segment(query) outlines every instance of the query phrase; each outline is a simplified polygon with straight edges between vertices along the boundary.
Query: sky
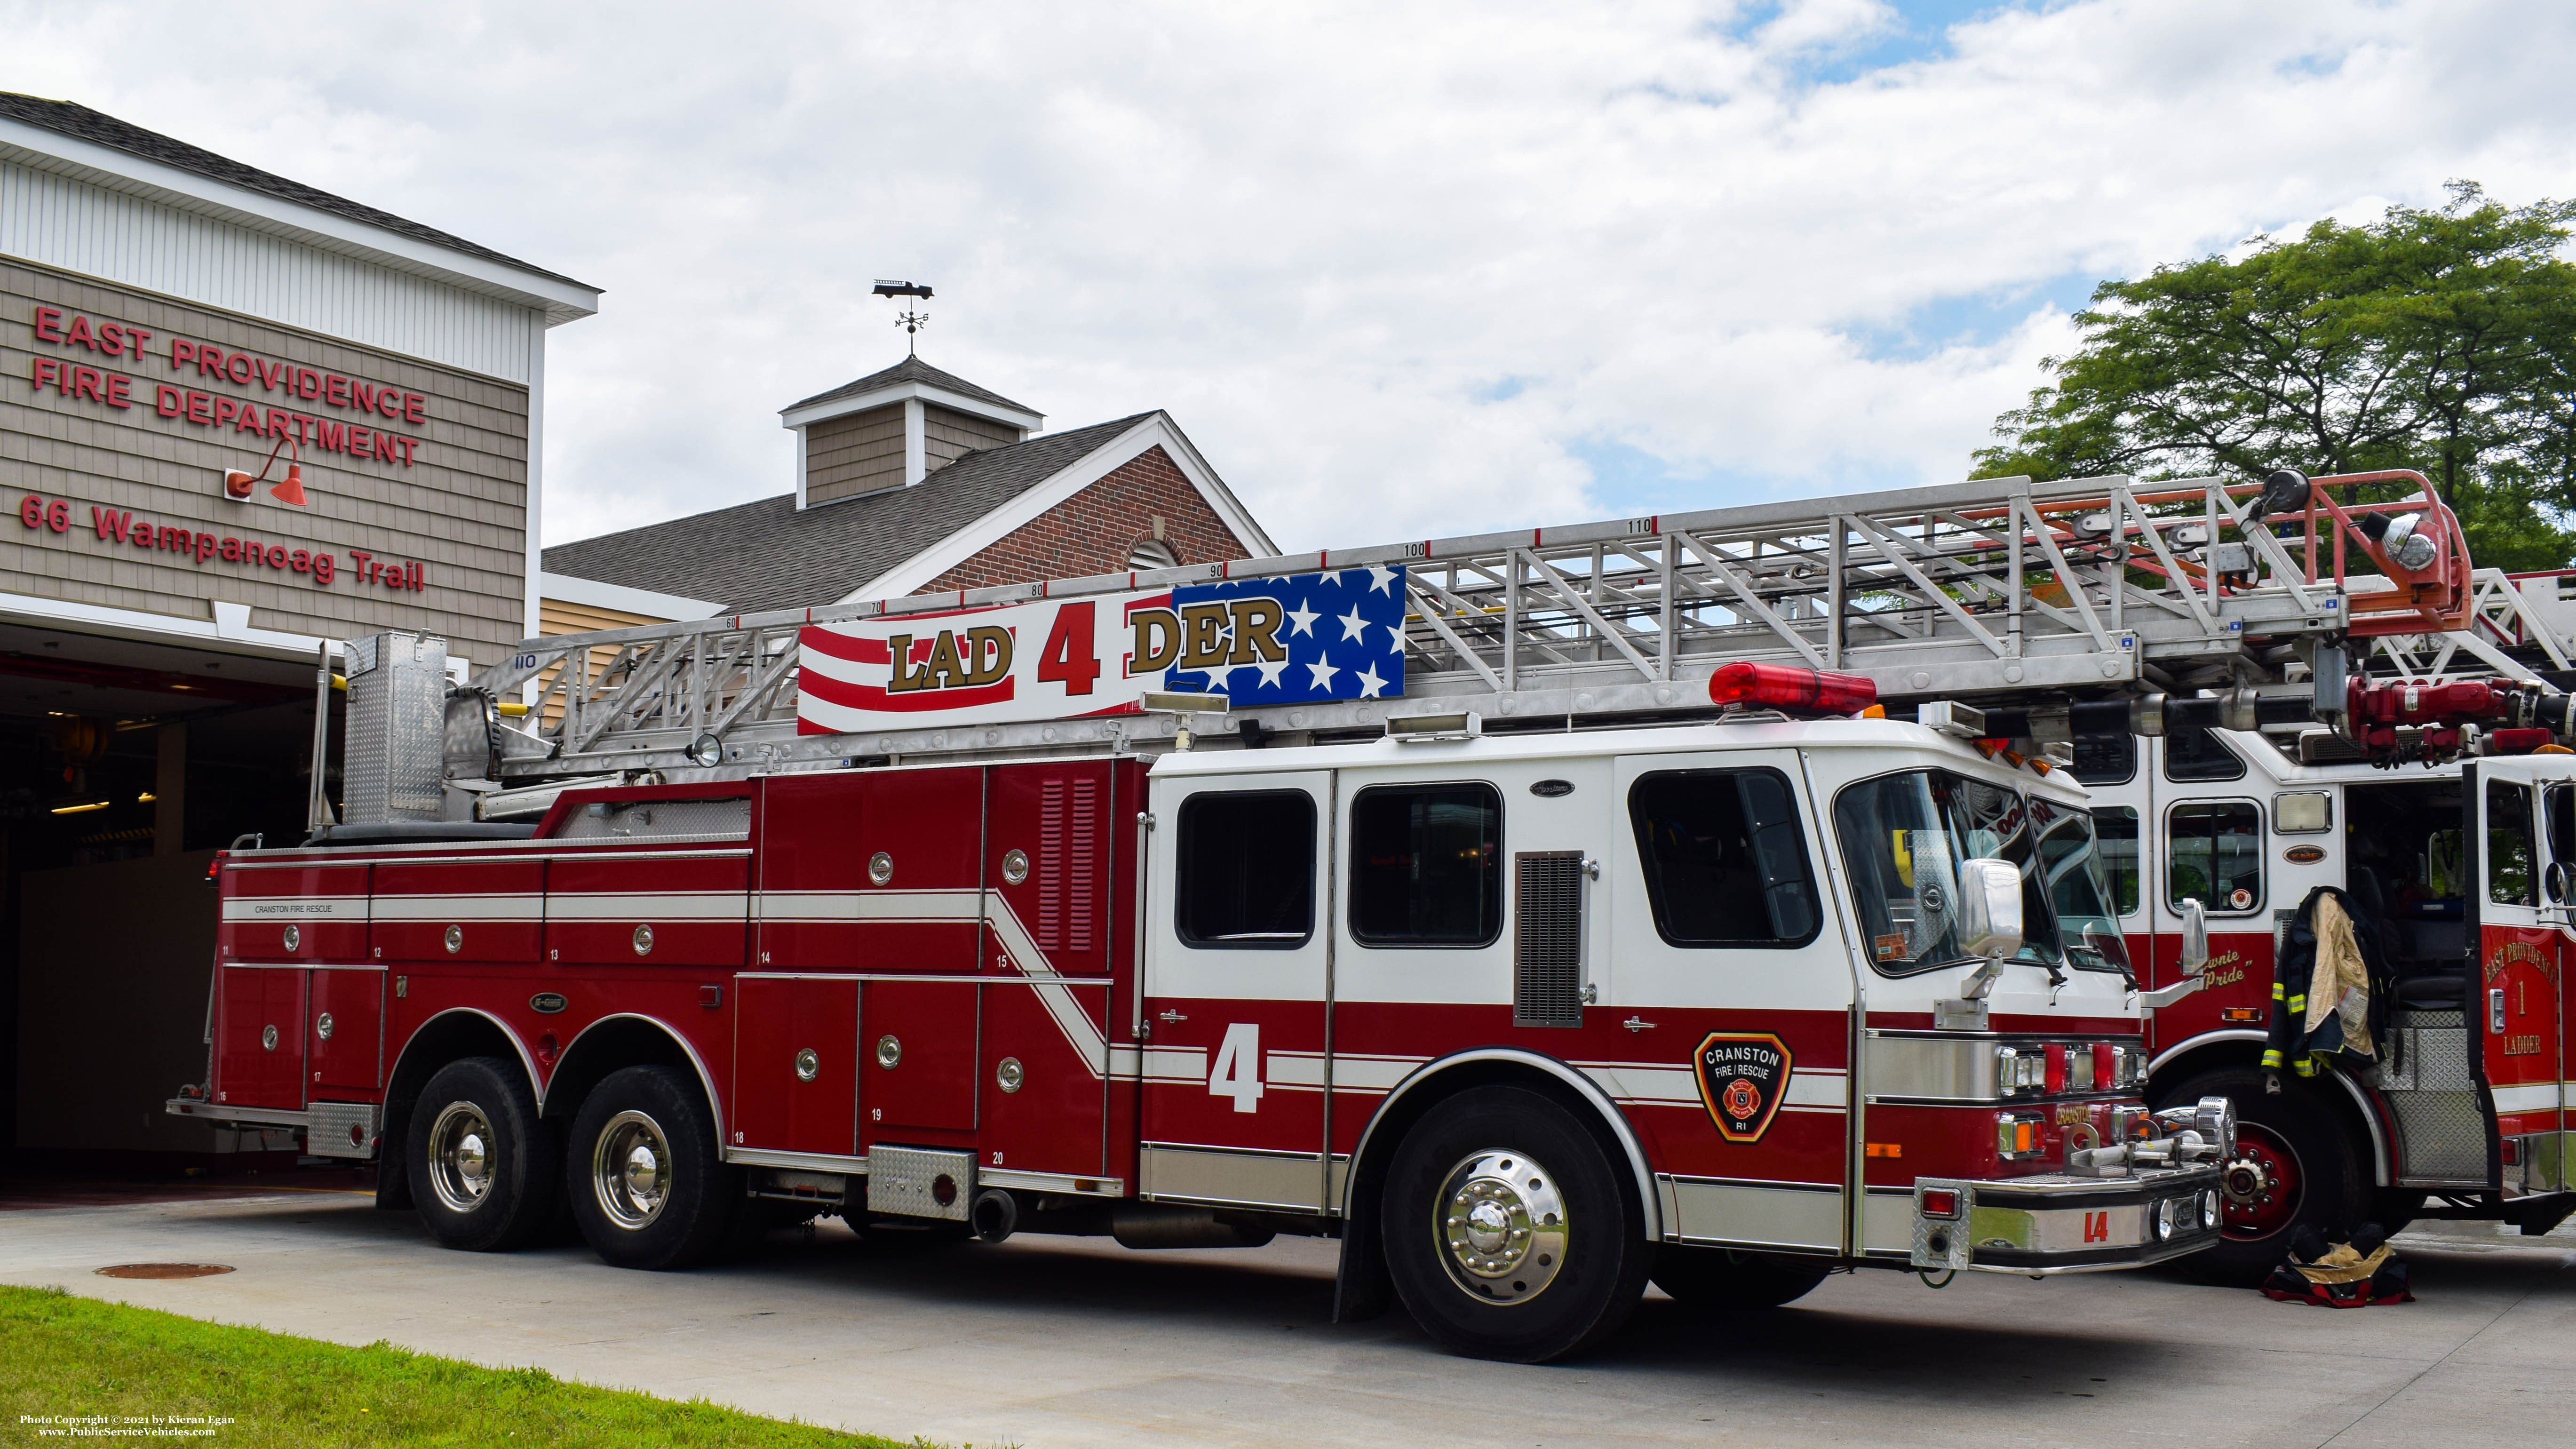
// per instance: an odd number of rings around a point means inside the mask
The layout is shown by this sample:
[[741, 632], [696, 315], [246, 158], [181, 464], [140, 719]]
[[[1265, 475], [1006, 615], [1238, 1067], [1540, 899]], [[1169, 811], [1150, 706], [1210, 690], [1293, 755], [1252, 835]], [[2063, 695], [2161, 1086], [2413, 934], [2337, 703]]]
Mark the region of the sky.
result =
[[874, 278], [933, 284], [923, 359], [1045, 413], [1050, 431], [1163, 408], [1287, 551], [1950, 481], [2074, 339], [2066, 317], [2098, 284], [2310, 224], [2441, 202], [2446, 180], [2471, 177], [2510, 205], [2576, 193], [2576, 5], [2272, 0], [1643, 0], [1639, 3], [1164, 4], [481, 5], [0, 3], [0, 88], [69, 99], [604, 287], [602, 311], [549, 338], [543, 537], [556, 543], [788, 491], [794, 455], [779, 409], [901, 359], [904, 342]]

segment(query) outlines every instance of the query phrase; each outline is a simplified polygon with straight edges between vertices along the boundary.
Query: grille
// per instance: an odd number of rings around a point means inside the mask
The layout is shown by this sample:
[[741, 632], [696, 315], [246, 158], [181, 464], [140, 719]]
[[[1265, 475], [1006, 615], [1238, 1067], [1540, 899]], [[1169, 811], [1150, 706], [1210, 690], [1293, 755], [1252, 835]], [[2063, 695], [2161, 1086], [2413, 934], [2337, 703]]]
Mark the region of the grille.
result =
[[1515, 857], [1514, 1025], [1526, 1027], [1578, 1027], [1582, 1024], [1583, 854], [1579, 851], [1517, 853]]
[[348, 659], [349, 698], [344, 737], [343, 820], [353, 825], [440, 818], [445, 738], [446, 650], [444, 640], [397, 631], [352, 641]]

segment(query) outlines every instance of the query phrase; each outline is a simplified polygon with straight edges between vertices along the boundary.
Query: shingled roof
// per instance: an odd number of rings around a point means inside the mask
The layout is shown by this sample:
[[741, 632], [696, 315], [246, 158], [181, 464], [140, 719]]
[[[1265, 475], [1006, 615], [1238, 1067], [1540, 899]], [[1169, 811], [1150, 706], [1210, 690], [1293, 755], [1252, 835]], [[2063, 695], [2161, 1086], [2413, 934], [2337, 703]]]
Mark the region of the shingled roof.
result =
[[782, 413], [792, 413], [817, 404], [862, 395], [908, 382], [941, 389], [1025, 414], [1037, 415], [1036, 410], [924, 363], [916, 356], [909, 356], [899, 364], [790, 405]]
[[800, 510], [792, 493], [543, 550], [544, 572], [721, 603], [720, 613], [742, 613], [830, 604], [1042, 483], [1154, 414], [1146, 413], [964, 455], [915, 485]]
[[539, 268], [462, 238], [240, 163], [71, 102], [0, 91], [0, 118], [16, 121], [382, 229], [531, 274], [594, 291], [588, 284]]

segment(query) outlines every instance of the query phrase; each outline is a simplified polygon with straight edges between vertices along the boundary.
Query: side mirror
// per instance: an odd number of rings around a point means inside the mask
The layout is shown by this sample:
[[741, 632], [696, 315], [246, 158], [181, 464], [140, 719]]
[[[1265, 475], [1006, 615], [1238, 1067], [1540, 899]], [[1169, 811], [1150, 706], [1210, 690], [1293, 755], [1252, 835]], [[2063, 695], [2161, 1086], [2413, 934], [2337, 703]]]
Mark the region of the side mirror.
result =
[[2544, 882], [2550, 904], [2567, 904], [2570, 900], [2572, 886], [2576, 886], [2576, 874], [2565, 861], [2552, 860], [2544, 871]]
[[2185, 975], [2198, 976], [2207, 966], [2210, 954], [2205, 910], [2198, 900], [2186, 900], [2181, 907], [2182, 923], [2180, 957], [2180, 967]]
[[2016, 954], [2024, 941], [2023, 896], [2020, 870], [2009, 861], [1992, 858], [1976, 858], [1963, 862], [1959, 869], [1957, 935], [1962, 952], [1998, 960]]

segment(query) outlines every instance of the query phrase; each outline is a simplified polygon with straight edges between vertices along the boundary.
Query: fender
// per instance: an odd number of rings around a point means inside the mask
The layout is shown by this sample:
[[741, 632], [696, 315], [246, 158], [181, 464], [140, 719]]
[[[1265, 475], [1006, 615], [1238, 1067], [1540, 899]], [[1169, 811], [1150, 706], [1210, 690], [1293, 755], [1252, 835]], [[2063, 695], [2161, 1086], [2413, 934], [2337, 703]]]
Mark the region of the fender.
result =
[[[725, 1104], [703, 1059], [687, 1038], [661, 1019], [635, 1012], [613, 1012], [601, 1016], [586, 1024], [558, 1054], [558, 1063], [569, 1062], [585, 1036], [604, 1023], [621, 1020], [638, 1021], [659, 1030], [685, 1053], [700, 1081], [711, 1111], [720, 1151], [730, 1146], [725, 1124]], [[537, 1095], [540, 1114], [545, 1110], [546, 1091], [540, 1090]], [[546, 1086], [550, 1089], [553, 1080], [550, 1075]]]
[[542, 1090], [536, 1064], [527, 1046], [506, 1022], [486, 1011], [471, 1007], [450, 1007], [422, 1021], [409, 1035], [384, 1076], [388, 1092], [391, 1083], [399, 1078], [409, 1053], [432, 1026], [448, 1017], [462, 1015], [480, 1017], [498, 1029], [518, 1054], [532, 1093], [542, 1106]]
[[[2381, 1122], [2382, 1105], [2373, 1093], [2343, 1072], [2328, 1072], [2321, 1074], [2335, 1080], [2352, 1101], [2354, 1108], [2368, 1129], [2374, 1186], [2392, 1186], [2390, 1149]], [[2166, 1049], [2151, 1060], [2149, 1067], [2151, 1076], [2174, 1058], [2201, 1047], [2222, 1042], [2247, 1042], [2258, 1046], [2268, 1038], [2265, 1032], [2238, 1028], [2207, 1031]]]
[[1478, 1061], [1503, 1061], [1538, 1069], [1572, 1087], [1611, 1129], [1625, 1154], [1639, 1190], [1646, 1241], [1661, 1241], [1663, 1232], [1653, 1172], [1630, 1127], [1609, 1097], [1584, 1074], [1560, 1060], [1518, 1048], [1490, 1047], [1462, 1051], [1427, 1062], [1399, 1081], [1380, 1103], [1351, 1153], [1352, 1170], [1346, 1174], [1342, 1200], [1330, 1206], [1337, 1215], [1348, 1218], [1348, 1193], [1358, 1177], [1358, 1164], [1366, 1160], [1376, 1129], [1391, 1107], [1405, 1094], [1444, 1069]]

